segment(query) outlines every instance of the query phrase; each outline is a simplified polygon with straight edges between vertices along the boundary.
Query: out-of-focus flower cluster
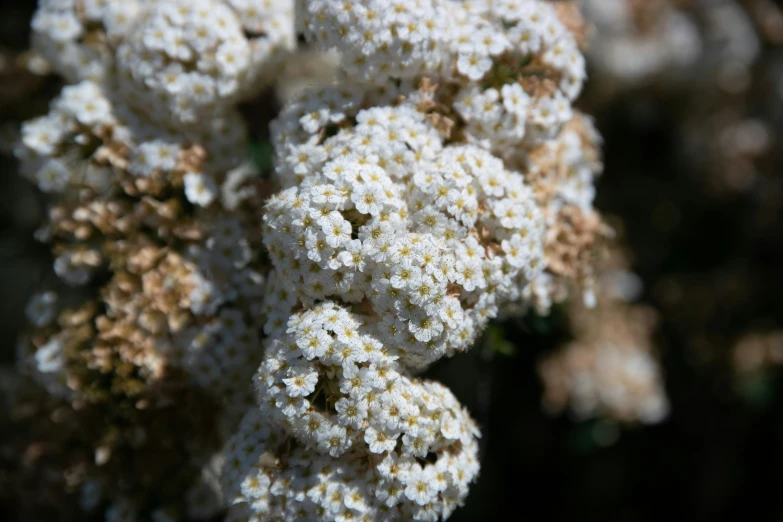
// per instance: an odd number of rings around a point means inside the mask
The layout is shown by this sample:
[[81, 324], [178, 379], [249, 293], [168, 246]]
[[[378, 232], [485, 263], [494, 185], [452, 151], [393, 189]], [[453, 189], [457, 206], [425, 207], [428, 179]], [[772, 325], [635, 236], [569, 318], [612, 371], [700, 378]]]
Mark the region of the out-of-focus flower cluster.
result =
[[163, 125], [180, 124], [200, 127], [206, 119], [213, 117], [218, 107], [258, 92], [263, 85], [273, 79], [287, 50], [294, 46], [295, 36], [291, 22], [293, 15], [291, 2], [236, 0], [177, 0], [165, 2], [146, 11], [134, 29], [117, 49], [118, 84], [121, 91], [130, 104]]
[[[616, 84], [623, 88], [642, 85], [646, 83], [684, 85], [695, 82], [704, 85], [714, 83], [729, 91], [738, 91], [746, 86], [751, 66], [759, 55], [760, 43], [751, 19], [738, 1], [732, 0], [710, 0], [690, 2], [680, 2], [676, 0], [586, 0], [584, 14], [596, 28], [590, 43], [588, 58], [596, 70], [597, 81], [613, 92], [612, 85]], [[767, 0], [762, 0], [754, 3], [761, 4]]]
[[115, 521], [201, 519], [215, 515], [222, 505], [216, 484], [217, 462], [212, 455], [222, 440], [213, 420], [222, 409], [207, 392], [192, 386], [184, 386], [174, 377], [168, 378], [166, 384], [148, 392], [135, 402], [118, 400], [72, 405], [65, 403], [17, 372], [3, 371], [0, 393], [4, 431], [0, 437], [3, 469], [0, 475], [0, 500], [17, 508], [9, 513], [10, 519], [79, 521], [91, 517]]
[[623, 260], [618, 252], [613, 252], [603, 268], [598, 303], [595, 308], [589, 309], [578, 303], [572, 303], [568, 310], [574, 339], [543, 360], [539, 365], [539, 372], [544, 384], [543, 407], [554, 414], [568, 408], [579, 419], [601, 417], [628, 423], [657, 423], [667, 416], [669, 408], [659, 364], [651, 339], [657, 320], [657, 313], [649, 307], [629, 304], [638, 295], [641, 283], [635, 275], [625, 269]]
[[[261, 359], [265, 269], [259, 216], [266, 186], [243, 164], [246, 153], [245, 126], [235, 106], [270, 80], [295, 42], [292, 2], [224, 1], [91, 2], [76, 0], [41, 2], [33, 20], [34, 46], [56, 70], [75, 83], [65, 86], [45, 115], [24, 123], [17, 152], [22, 173], [50, 197], [47, 218], [35, 237], [51, 246], [54, 273], [26, 307], [31, 328], [19, 344], [18, 364], [62, 404], [80, 445], [95, 453], [93, 461], [82, 464], [69, 480], [68, 490], [82, 490], [84, 511], [104, 507], [107, 520], [135, 520], [152, 515], [155, 520], [211, 517], [221, 506], [215, 456], [252, 400], [251, 378]], [[157, 459], [148, 471], [127, 474], [128, 466]]]
[[571, 108], [586, 76], [580, 50], [581, 22], [572, 6], [539, 2], [492, 2], [406, 1], [335, 2], [297, 1], [297, 20], [305, 38], [324, 51], [336, 49], [341, 57], [337, 84], [300, 92], [272, 125], [276, 178], [285, 189], [270, 199], [264, 212], [264, 239], [273, 267], [265, 300], [267, 351], [255, 380], [259, 407], [251, 409], [226, 450], [223, 486], [232, 519], [436, 520], [447, 517], [467, 496], [467, 486], [478, 474], [476, 426], [447, 390], [412, 374], [438, 359], [469, 348], [493, 317], [535, 306], [542, 311], [571, 294], [593, 301], [593, 258], [608, 230], [592, 207], [595, 177], [601, 168], [597, 150], [600, 140], [589, 119]]
[[[688, 353], [688, 362], [710, 368], [733, 368], [742, 381], [752, 381], [777, 359], [774, 334], [779, 314], [764, 303], [777, 301], [778, 288], [769, 282], [771, 266], [765, 259], [778, 248], [783, 182], [779, 174], [783, 104], [781, 45], [783, 41], [783, 6], [771, 0], [733, 0], [675, 1], [598, 0], [585, 2], [585, 16], [598, 27], [592, 34], [588, 62], [592, 66], [591, 85], [597, 88], [588, 97], [606, 112], [608, 123], [622, 110], [637, 128], [664, 127], [677, 159], [664, 168], [676, 168], [682, 181], [666, 190], [656, 229], [660, 229], [672, 251], [660, 255], [681, 260], [703, 256], [711, 261], [705, 265], [662, 269], [665, 275], [649, 285], [671, 330], [688, 337], [680, 341]], [[684, 249], [672, 240], [686, 229], [684, 219], [700, 219], [709, 214], [727, 219], [699, 232], [703, 237], [735, 237], [731, 247], [697, 250]], [[687, 34], [692, 46], [678, 46], [678, 50], [690, 50], [677, 67], [671, 54], [675, 25]], [[660, 61], [639, 59], [640, 52], [660, 55]], [[644, 75], [627, 74], [645, 65]], [[647, 248], [653, 248], [654, 237], [649, 236]], [[625, 52], [617, 45], [625, 41]]]
[[53, 196], [46, 225], [38, 231], [38, 238], [52, 244], [54, 271], [65, 287], [99, 286], [98, 294], [71, 299], [68, 292], [48, 290], [33, 296], [28, 308], [28, 318], [36, 328], [31, 338], [35, 351], [27, 356], [37, 375], [53, 391], [69, 399], [92, 386], [68, 373], [69, 363], [100, 373], [109, 373], [117, 366], [128, 366], [129, 387], [165, 376], [167, 366], [185, 367], [195, 379], [221, 397], [232, 395], [226, 386], [243, 387], [227, 377], [248, 364], [249, 354], [258, 341], [252, 327], [259, 316], [264, 279], [253, 257], [261, 238], [243, 223], [241, 212], [227, 212], [227, 200], [239, 204], [243, 194], [235, 191], [223, 172], [244, 157], [243, 127], [238, 115], [232, 123], [217, 119], [197, 137], [158, 131], [111, 101], [100, 85], [88, 81], [65, 87], [47, 115], [24, 124], [20, 152], [22, 172]]
[[780, 366], [783, 362], [783, 332], [777, 331], [769, 332], [753, 332], [745, 335], [736, 342], [733, 349], [733, 356], [734, 370], [740, 376], [745, 376], [761, 372], [770, 367]]
[[679, 99], [684, 109], [676, 118], [685, 148], [683, 152], [693, 163], [691, 171], [704, 173], [701, 180], [708, 189], [723, 197], [750, 191], [761, 182], [776, 143], [774, 130], [783, 98], [779, 84], [780, 62], [762, 51], [783, 44], [783, 8], [769, 0], [707, 0], [691, 2], [679, 2], [675, 0], [587, 0], [584, 14], [595, 27], [590, 40], [588, 60], [593, 70], [594, 100], [600, 105], [610, 105], [616, 95], [632, 91], [638, 94], [653, 93], [671, 100]]

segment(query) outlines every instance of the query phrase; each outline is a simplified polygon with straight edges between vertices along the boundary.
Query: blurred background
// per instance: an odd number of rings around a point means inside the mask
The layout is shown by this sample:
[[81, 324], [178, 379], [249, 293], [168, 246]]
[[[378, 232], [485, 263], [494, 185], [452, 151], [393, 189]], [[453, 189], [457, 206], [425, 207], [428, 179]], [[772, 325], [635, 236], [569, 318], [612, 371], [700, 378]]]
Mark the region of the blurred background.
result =
[[[599, 183], [596, 206], [614, 227], [618, 245], [610, 263], [622, 267], [625, 300], [644, 313], [642, 332], [603, 331], [614, 315], [588, 314], [560, 304], [548, 318], [533, 314], [497, 323], [471, 352], [438, 363], [427, 374], [449, 386], [482, 426], [482, 471], [465, 508], [457, 511], [452, 520], [492, 519], [513, 513], [514, 519], [653, 521], [662, 518], [720, 521], [747, 518], [752, 511], [756, 520], [783, 520], [783, 500], [771, 473], [783, 465], [783, 165], [783, 8], [774, 0], [584, 0], [581, 4], [590, 25], [590, 80], [578, 106], [593, 117], [604, 139], [604, 173]], [[13, 365], [15, 341], [23, 324], [25, 301], [52, 264], [47, 248], [32, 240], [43, 209], [42, 196], [16, 172], [11, 148], [21, 121], [43, 113], [60, 86], [57, 77], [32, 75], [23, 65], [34, 1], [3, 3], [0, 27], [0, 364]], [[622, 414], [617, 408], [575, 406], [579, 388], [617, 377], [566, 371], [567, 365], [553, 363], [612, 343], [642, 341], [659, 369], [667, 405], [664, 418]], [[270, 168], [264, 126], [290, 90], [318, 74], [323, 56], [293, 67], [284, 86], [244, 108], [249, 122], [256, 124], [253, 152], [261, 169]], [[3, 413], [0, 417], [0, 443], [23, 435]], [[0, 452], [0, 479], [13, 480], [13, 456]], [[0, 492], [0, 520], [12, 519], [14, 501]], [[634, 370], [625, 368], [621, 401], [634, 390]], [[659, 391], [635, 390], [638, 396]], [[557, 386], [573, 389], [564, 396]]]

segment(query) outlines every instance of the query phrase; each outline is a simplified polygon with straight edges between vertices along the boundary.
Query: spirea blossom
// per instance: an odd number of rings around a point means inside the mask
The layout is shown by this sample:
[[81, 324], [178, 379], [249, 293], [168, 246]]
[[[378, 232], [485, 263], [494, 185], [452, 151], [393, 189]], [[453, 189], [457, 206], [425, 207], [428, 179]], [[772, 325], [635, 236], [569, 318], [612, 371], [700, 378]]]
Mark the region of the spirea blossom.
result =
[[322, 50], [334, 48], [342, 55], [338, 84], [301, 91], [272, 125], [276, 180], [284, 189], [267, 201], [263, 217], [264, 242], [273, 266], [264, 305], [266, 353], [255, 379], [258, 409], [251, 409], [227, 449], [222, 488], [233, 520], [292, 519], [355, 520], [446, 519], [463, 500], [479, 469], [475, 460], [477, 428], [447, 390], [410, 374], [445, 356], [468, 349], [490, 321], [500, 314], [553, 302], [555, 293], [590, 282], [591, 256], [604, 229], [592, 206], [594, 177], [600, 169], [596, 149], [599, 139], [589, 120], [570, 108], [584, 78], [584, 62], [574, 36], [560, 18], [562, 10], [544, 2], [487, 2], [409, 1], [331, 2], [314, 0], [296, 2], [300, 30]]
[[[249, 411], [227, 448], [222, 488], [236, 520], [261, 518], [359, 520], [434, 520], [446, 516], [463, 501], [478, 470], [475, 424], [447, 389], [437, 383], [411, 378], [400, 364], [399, 355], [384, 348], [368, 318], [327, 301], [291, 318], [285, 335], [271, 340], [255, 379], [260, 409]], [[282, 443], [293, 435], [297, 444], [288, 454], [281, 454]]]
[[113, 58], [113, 46], [123, 40], [132, 26], [134, 21], [145, 8], [145, 2], [137, 0], [40, 0], [32, 21], [32, 46], [47, 62], [50, 67], [70, 81], [75, 82], [86, 79], [99, 80], [110, 74]]
[[192, 126], [204, 122], [206, 117], [237, 102], [245, 94], [257, 92], [276, 65], [280, 66], [282, 54], [294, 44], [291, 4], [286, 1], [253, 3], [241, 0], [169, 0], [152, 7], [137, 20], [133, 30], [117, 50], [118, 84], [128, 103], [160, 123]]
[[[597, 150], [601, 141], [589, 118], [572, 109], [571, 102], [580, 92], [585, 65], [577, 43], [582, 37], [571, 31], [581, 23], [575, 10], [536, 1], [512, 2], [400, 2], [299, 2], [304, 34], [323, 48], [337, 48], [342, 54], [341, 84], [335, 87], [314, 89], [299, 96], [273, 125], [279, 179], [287, 186], [312, 183], [307, 178], [322, 179], [321, 168], [340, 155], [358, 156], [369, 150], [368, 162], [379, 165], [391, 179], [405, 182], [410, 173], [441, 158], [442, 151], [483, 149], [533, 191], [545, 233], [545, 256], [540, 264], [533, 255], [526, 275], [534, 282], [512, 292], [507, 310], [527, 307], [532, 302], [543, 311], [575, 290], [589, 293], [594, 282], [591, 269], [594, 252], [608, 232], [592, 207], [596, 177], [602, 168]], [[472, 76], [458, 72], [459, 55], [476, 51], [491, 64], [483, 74]], [[384, 114], [404, 111], [405, 119], [386, 121]], [[389, 132], [378, 147], [372, 129]], [[361, 129], [361, 137], [346, 138]], [[515, 223], [524, 233], [529, 227]]]
[[[73, 70], [48, 114], [25, 124], [18, 152], [24, 174], [52, 198], [47, 221], [37, 236], [52, 244], [57, 288], [45, 288], [27, 307], [34, 329], [19, 349], [26, 368], [51, 392], [75, 404], [133, 404], [128, 411], [162, 408], [157, 391], [172, 383], [204, 399], [205, 417], [216, 442], [235, 432], [219, 460], [199, 444], [188, 465], [174, 506], [138, 502], [95, 473], [82, 483], [87, 506], [109, 497], [108, 520], [132, 520], [147, 512], [156, 520], [210, 517], [222, 500], [230, 506], [229, 519], [439, 520], [461, 505], [478, 473], [476, 425], [448, 389], [413, 374], [441, 358], [469, 348], [494, 317], [534, 306], [544, 311], [550, 302], [590, 287], [592, 257], [606, 231], [592, 204], [600, 141], [589, 120], [571, 108], [586, 76], [572, 10], [541, 1], [372, 0], [367, 2], [295, 1], [298, 29], [317, 49], [341, 54], [337, 84], [304, 90], [282, 112], [272, 128], [277, 193], [261, 208], [263, 182], [233, 176], [243, 154], [245, 130], [235, 106], [269, 84], [295, 40], [293, 1], [167, 0], [129, 4], [74, 1], [42, 3], [36, 29], [45, 48], [83, 50], [98, 42], [95, 60], [49, 59], [56, 68]], [[95, 462], [108, 464], [115, 446], [96, 447]], [[220, 493], [210, 474], [223, 459]]]
[[[109, 269], [117, 279], [111, 279], [101, 298], [104, 319], [101, 323], [103, 341], [123, 336], [130, 345], [120, 354], [139, 366], [146, 379], [162, 378], [165, 364], [186, 367], [200, 385], [217, 390], [232, 381], [227, 375], [246, 364], [255, 339], [249, 309], [259, 308], [263, 275], [252, 266], [251, 233], [239, 217], [226, 214], [219, 188], [226, 180], [223, 169], [241, 161], [244, 134], [237, 115], [230, 126], [217, 117], [198, 134], [179, 134], [159, 129], [114, 100], [116, 95], [90, 80], [65, 87], [47, 114], [24, 125], [18, 155], [22, 161], [22, 173], [55, 197], [40, 238], [53, 243], [56, 255], [53, 266], [57, 276], [70, 287], [84, 287]], [[41, 328], [50, 324], [59, 311], [56, 295], [50, 290], [33, 299], [28, 308], [32, 322]], [[67, 353], [90, 339], [70, 334], [68, 327], [50, 337], [48, 352], [60, 345]], [[201, 219], [187, 215], [183, 203], [210, 210]], [[52, 365], [35, 364], [51, 382]], [[58, 385], [69, 398], [79, 391], [62, 387], [62, 378]], [[120, 333], [130, 327], [140, 329], [137, 336]], [[35, 354], [35, 361], [49, 361], [52, 357]], [[173, 189], [182, 203], [169, 198]], [[235, 393], [226, 389], [224, 397]], [[58, 368], [67, 373], [66, 365]]]
[[[215, 455], [253, 400], [250, 383], [261, 358], [262, 303], [267, 271], [261, 258], [260, 213], [263, 184], [240, 167], [246, 152], [245, 125], [228, 97], [224, 104], [202, 105], [198, 125], [183, 126], [169, 115], [139, 109], [113, 63], [102, 61], [102, 74], [74, 74], [69, 80], [89, 77], [63, 88], [45, 115], [24, 123], [17, 151], [21, 173], [47, 194], [46, 220], [35, 237], [51, 247], [53, 272], [25, 310], [32, 326], [19, 342], [19, 369], [33, 377], [73, 418], [73, 435], [90, 455], [67, 487], [84, 489], [84, 512], [109, 504], [106, 520], [138, 520], [147, 512], [156, 520], [205, 519], [217, 514], [222, 502], [218, 484], [202, 479]], [[287, 32], [280, 19], [265, 16], [262, 5], [253, 8], [236, 4], [249, 12], [244, 23], [256, 23], [251, 52], [262, 52], [266, 21]], [[136, 22], [142, 24], [159, 9], [169, 12], [183, 2], [148, 3]], [[113, 472], [132, 459], [144, 470], [131, 477], [116, 477]], [[89, 10], [80, 2], [56, 4], [86, 17]], [[197, 30], [194, 19], [179, 19], [179, 31]], [[260, 53], [252, 58], [260, 68], [267, 59]], [[214, 30], [219, 20], [202, 21]], [[55, 3], [41, 3], [42, 12]]]
[[[404, 365], [421, 367], [447, 354], [467, 349], [504, 301], [516, 299], [525, 283], [543, 271], [543, 220], [531, 190], [526, 186], [521, 175], [506, 170], [502, 162], [483, 149], [471, 145], [445, 146], [441, 135], [412, 102], [395, 106], [377, 107], [358, 112], [355, 127], [342, 129], [319, 145], [288, 147], [278, 170], [289, 180], [297, 180], [299, 156], [310, 149], [312, 157], [298, 187], [294, 186], [273, 197], [266, 207], [264, 240], [276, 270], [276, 279], [286, 282], [268, 295], [267, 332], [279, 331], [291, 308], [333, 298], [371, 308], [380, 327], [380, 341], [385, 345], [405, 345]], [[297, 114], [295, 106], [284, 116]], [[289, 144], [280, 133], [278, 141]]]
[[[589, 0], [584, 3], [585, 16], [597, 27], [588, 54], [598, 82], [605, 86], [603, 90], [608, 93], [631, 87], [640, 87], [646, 82], [665, 88], [681, 88], [689, 84], [702, 86], [701, 92], [714, 85], [729, 93], [736, 94], [748, 88], [751, 78], [751, 67], [760, 55], [763, 29], [756, 27], [748, 10], [735, 0], [722, 0], [684, 4], [670, 0], [653, 0], [646, 2], [637, 2], [630, 0]], [[771, 8], [764, 18], [775, 19], [775, 9]]]
[[552, 137], [572, 117], [571, 101], [578, 96], [585, 78], [585, 63], [574, 36], [560, 19], [554, 5], [539, 1], [453, 2], [445, 0], [411, 1], [330, 2], [322, 1], [300, 1], [302, 16], [300, 22], [303, 32], [323, 48], [337, 48], [343, 55], [343, 72], [348, 82], [356, 80], [383, 86], [394, 80], [411, 80], [424, 75], [437, 80], [453, 82], [457, 91], [453, 106], [466, 123], [467, 137], [502, 155], [517, 147], [531, 145]]
[[669, 413], [669, 403], [665, 389], [661, 366], [652, 341], [658, 315], [651, 309], [632, 302], [641, 291], [639, 279], [624, 267], [627, 263], [620, 251], [615, 249], [603, 262], [597, 304], [592, 310], [577, 301], [570, 304], [569, 317], [575, 339], [541, 362], [538, 369], [544, 384], [543, 406], [551, 412], [558, 412], [567, 408], [578, 418], [602, 417], [627, 423], [653, 424], [662, 421]]

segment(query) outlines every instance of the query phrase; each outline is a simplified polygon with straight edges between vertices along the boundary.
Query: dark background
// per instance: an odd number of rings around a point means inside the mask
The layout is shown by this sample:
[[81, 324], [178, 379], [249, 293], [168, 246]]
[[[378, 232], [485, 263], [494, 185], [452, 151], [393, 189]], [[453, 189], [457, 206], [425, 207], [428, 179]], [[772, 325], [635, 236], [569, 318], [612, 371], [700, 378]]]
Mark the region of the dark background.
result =
[[[585, 111], [594, 115], [604, 139], [605, 173], [599, 183], [597, 207], [618, 222], [633, 256], [632, 267], [646, 285], [641, 301], [656, 308], [662, 317], [654, 338], [662, 360], [671, 414], [657, 426], [621, 426], [602, 420], [578, 422], [565, 415], [550, 418], [540, 407], [542, 391], [535, 364], [569, 338], [567, 320], [559, 308], [548, 318], [529, 317], [501, 323], [493, 332], [513, 342], [513, 354], [503, 355], [486, 340], [470, 352], [438, 364], [427, 373], [449, 385], [482, 426], [482, 472], [465, 505], [451, 520], [497, 519], [634, 521], [683, 520], [698, 521], [783, 520], [783, 495], [775, 473], [783, 467], [783, 403], [779, 368], [738, 379], [731, 364], [731, 347], [747, 332], [783, 329], [783, 146], [783, 97], [774, 98], [770, 84], [770, 64], [783, 63], [783, 51], [767, 46], [753, 70], [754, 79], [749, 93], [731, 97], [704, 91], [704, 87], [645, 85], [606, 101], [589, 87], [581, 102]], [[47, 251], [31, 239], [42, 210], [42, 197], [17, 175], [13, 159], [4, 150], [0, 164], [0, 362], [11, 365], [26, 298], [51, 266]], [[774, 145], [758, 166], [760, 174], [747, 190], [738, 191], [715, 190], [715, 163], [708, 160], [720, 150], [715, 128], [698, 122], [727, 104], [738, 104], [746, 115], [762, 117], [771, 124]], [[6, 2], [0, 8], [0, 49], [7, 60], [0, 69], [0, 135], [6, 135], [23, 120], [42, 112], [60, 87], [56, 78], [37, 79], [16, 70], [7, 57], [26, 48], [33, 2]], [[684, 131], [695, 127], [707, 145], [695, 153]]]

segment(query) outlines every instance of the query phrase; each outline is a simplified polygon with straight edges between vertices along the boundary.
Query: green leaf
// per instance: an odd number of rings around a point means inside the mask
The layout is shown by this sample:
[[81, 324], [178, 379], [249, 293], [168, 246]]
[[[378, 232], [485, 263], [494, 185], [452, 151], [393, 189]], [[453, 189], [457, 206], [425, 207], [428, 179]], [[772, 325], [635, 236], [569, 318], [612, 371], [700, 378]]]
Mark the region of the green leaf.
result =
[[271, 143], [267, 142], [254, 142], [250, 144], [250, 157], [255, 165], [264, 177], [273, 170], [273, 149]]
[[508, 357], [514, 357], [517, 353], [517, 349], [515, 345], [506, 339], [502, 328], [497, 325], [492, 325], [487, 328], [484, 335], [484, 344], [490, 347], [493, 352]]

